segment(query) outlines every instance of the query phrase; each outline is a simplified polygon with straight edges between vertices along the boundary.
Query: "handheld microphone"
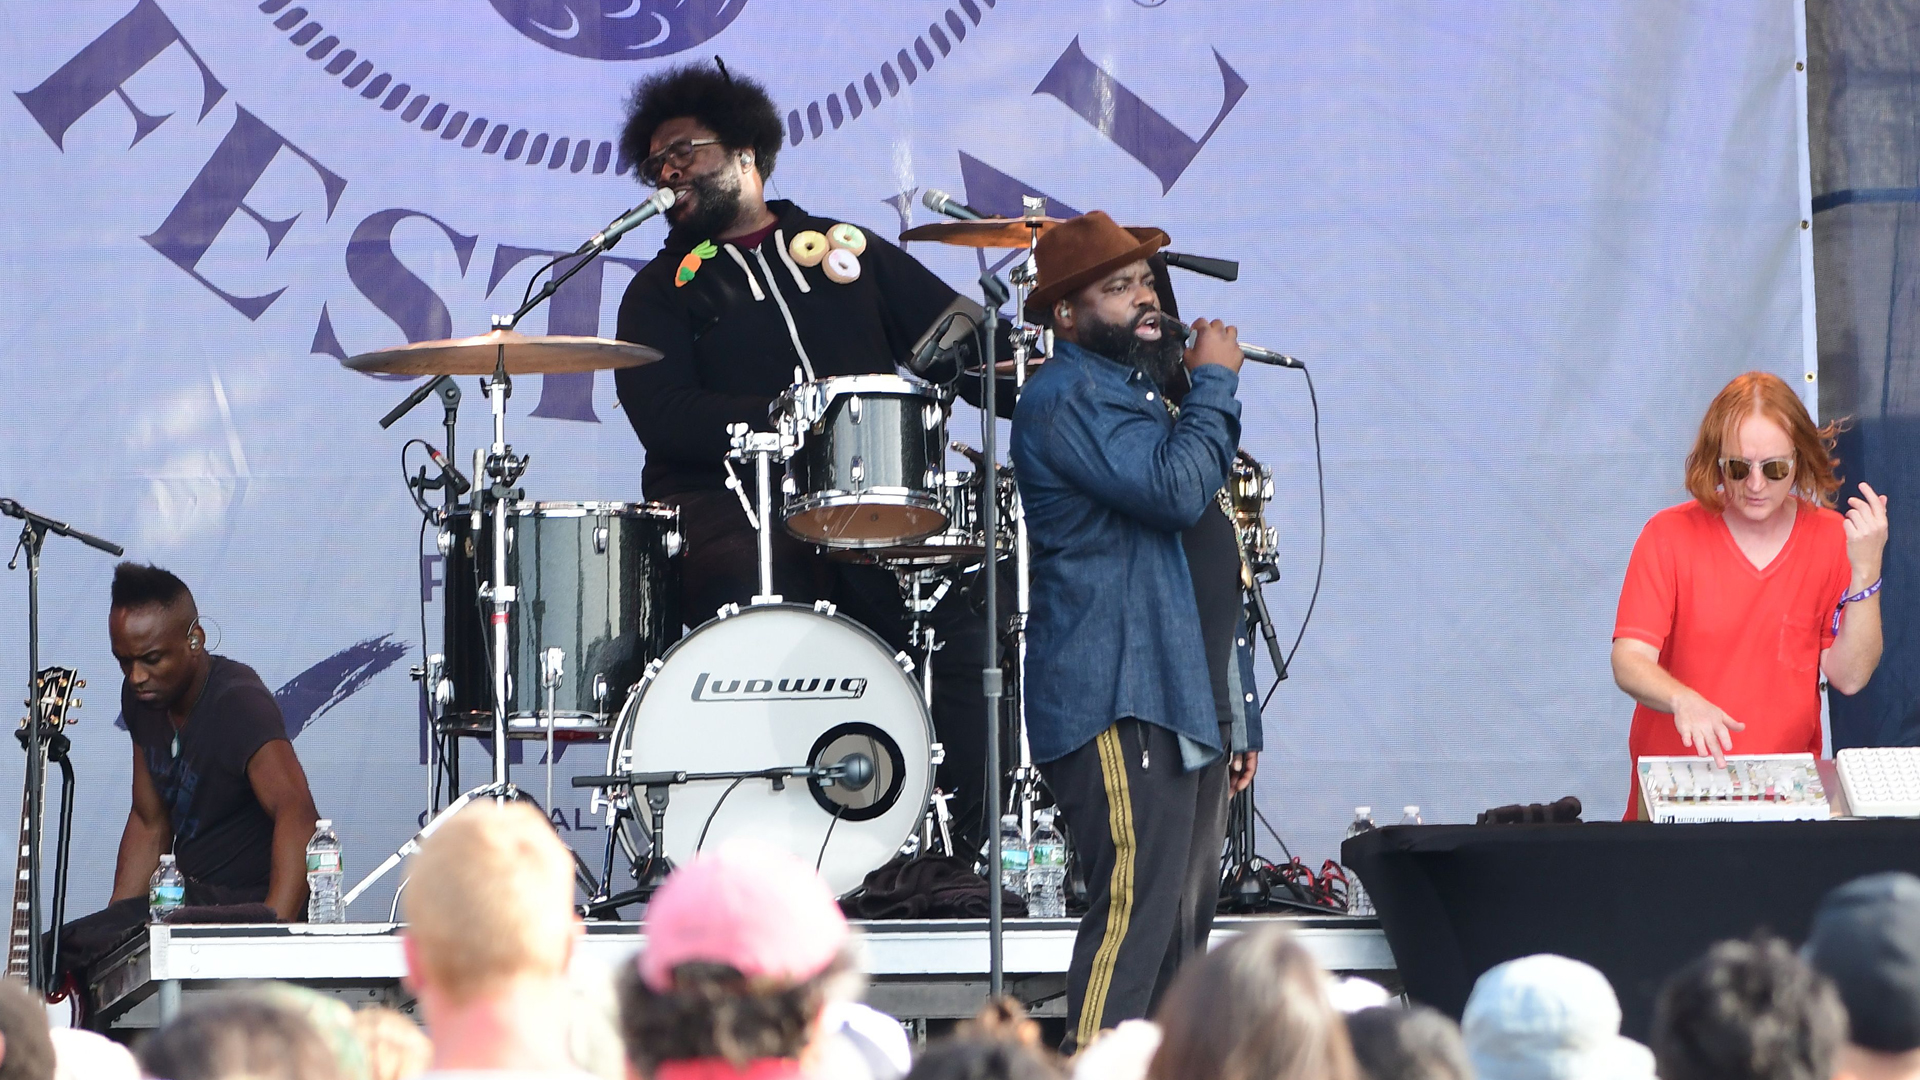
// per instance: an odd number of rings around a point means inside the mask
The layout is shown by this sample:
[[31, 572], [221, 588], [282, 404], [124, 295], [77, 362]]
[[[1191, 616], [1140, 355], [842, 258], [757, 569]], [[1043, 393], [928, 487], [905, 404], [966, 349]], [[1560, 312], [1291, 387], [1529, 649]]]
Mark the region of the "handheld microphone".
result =
[[922, 202], [929, 209], [937, 213], [960, 220], [984, 220], [987, 216], [956, 200], [946, 192], [930, 188], [923, 193]]
[[[1261, 347], [1242, 342], [1239, 346], [1244, 360], [1263, 364], [1304, 370], [1305, 365], [1296, 358]], [[1170, 318], [1162, 317], [1161, 324], [1163, 332], [1170, 333], [1181, 341], [1183, 345], [1191, 345], [1193, 333], [1190, 327]]]
[[451, 484], [456, 496], [466, 494], [471, 488], [471, 484], [438, 449], [424, 441], [422, 444], [446, 481]]
[[621, 237], [651, 218], [664, 212], [674, 204], [677, 198], [675, 191], [668, 187], [659, 189], [650, 198], [614, 220], [604, 229], [589, 239], [577, 250], [582, 253], [604, 251], [613, 248]]
[[1237, 281], [1240, 266], [1237, 261], [1205, 257], [1170, 251], [1161, 251], [1160, 255], [1168, 266], [1180, 268], [1224, 281]]

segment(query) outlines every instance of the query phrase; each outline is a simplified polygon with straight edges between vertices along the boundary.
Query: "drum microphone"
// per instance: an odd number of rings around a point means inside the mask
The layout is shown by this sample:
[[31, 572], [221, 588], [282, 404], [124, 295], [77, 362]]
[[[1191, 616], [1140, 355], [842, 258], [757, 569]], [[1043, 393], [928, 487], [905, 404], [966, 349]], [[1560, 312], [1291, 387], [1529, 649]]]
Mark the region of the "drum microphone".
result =
[[824, 783], [835, 783], [850, 791], [860, 791], [873, 782], [875, 774], [875, 764], [872, 758], [865, 754], [854, 752], [846, 755], [833, 765], [818, 767], [812, 770], [814, 778]]
[[946, 192], [931, 188], [924, 191], [922, 201], [927, 208], [937, 213], [963, 221], [984, 220], [987, 216], [956, 200]]
[[[1258, 363], [1304, 370], [1305, 365], [1296, 358], [1257, 346], [1242, 342], [1238, 345], [1244, 359]], [[1191, 328], [1171, 318], [1162, 317], [1160, 323], [1164, 332], [1170, 333], [1184, 345], [1191, 346], [1193, 335]]]
[[598, 252], [610, 249], [627, 233], [651, 218], [664, 212], [676, 203], [677, 195], [671, 187], [663, 187], [647, 200], [617, 218], [606, 227], [583, 244], [576, 253]]
[[422, 442], [431, 459], [438, 468], [446, 482], [451, 485], [456, 496], [466, 494], [471, 488], [471, 484], [438, 449], [428, 443]]

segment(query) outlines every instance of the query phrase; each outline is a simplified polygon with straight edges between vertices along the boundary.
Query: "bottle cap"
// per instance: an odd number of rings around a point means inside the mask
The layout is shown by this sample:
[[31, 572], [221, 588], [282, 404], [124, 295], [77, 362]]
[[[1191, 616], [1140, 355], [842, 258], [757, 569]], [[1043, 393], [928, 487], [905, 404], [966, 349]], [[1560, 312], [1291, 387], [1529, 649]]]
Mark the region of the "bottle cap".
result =
[[160, 856], [160, 861], [162, 865], [172, 865], [175, 861], [175, 856], [170, 853], [165, 853]]
[[332, 827], [332, 823], [331, 819], [323, 818], [319, 818], [316, 822], [316, 831], [324, 829], [328, 829]]
[[1408, 805], [1403, 808], [1403, 814], [1411, 816], [1417, 816], [1420, 808], [1416, 805]]
[[1017, 826], [1019, 820], [1017, 815], [1013, 814], [1006, 814], [1001, 816], [1000, 821], [1003, 826]]
[[1366, 817], [1371, 815], [1371, 806], [1357, 806], [1355, 809], [1355, 817]]

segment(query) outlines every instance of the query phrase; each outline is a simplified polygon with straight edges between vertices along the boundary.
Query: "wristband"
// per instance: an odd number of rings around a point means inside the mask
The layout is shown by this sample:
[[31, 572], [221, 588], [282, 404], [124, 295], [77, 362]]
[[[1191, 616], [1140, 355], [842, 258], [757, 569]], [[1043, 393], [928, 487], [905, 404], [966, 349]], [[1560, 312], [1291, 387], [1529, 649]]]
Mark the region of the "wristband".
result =
[[1843, 610], [1847, 604], [1867, 599], [1881, 591], [1884, 577], [1878, 579], [1867, 588], [1857, 593], [1845, 596], [1837, 604], [1833, 618], [1832, 627], [1833, 633], [1838, 634]]

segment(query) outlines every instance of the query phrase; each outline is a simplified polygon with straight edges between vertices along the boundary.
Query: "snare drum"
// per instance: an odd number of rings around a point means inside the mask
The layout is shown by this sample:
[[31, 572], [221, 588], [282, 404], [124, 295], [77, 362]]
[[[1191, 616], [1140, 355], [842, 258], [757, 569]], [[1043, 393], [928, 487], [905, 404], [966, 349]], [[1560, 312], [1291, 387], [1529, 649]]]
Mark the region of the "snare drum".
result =
[[[507, 580], [519, 593], [509, 609], [507, 717], [510, 738], [545, 738], [549, 705], [540, 659], [547, 649], [561, 649], [561, 674], [551, 698], [556, 738], [603, 738], [610, 732], [615, 714], [648, 665], [681, 636], [678, 578], [670, 561], [679, 549], [678, 510], [660, 505], [613, 502], [541, 502], [517, 504], [509, 514]], [[446, 589], [444, 727], [463, 734], [488, 735], [493, 732], [490, 605], [479, 599], [478, 584], [492, 576], [492, 534], [487, 521], [474, 536], [468, 515], [454, 515], [441, 534]]]
[[[677, 865], [733, 836], [750, 837], [786, 850], [819, 870], [836, 895], [847, 893], [897, 853], [921, 820], [932, 794], [934, 745], [931, 719], [913, 676], [875, 634], [851, 620], [818, 608], [769, 603], [724, 615], [698, 627], [650, 668], [621, 711], [609, 751], [607, 772], [746, 772], [781, 767], [831, 765], [857, 753], [873, 762], [872, 780], [857, 790], [805, 780], [702, 780], [671, 786], [661, 849]], [[631, 831], [646, 823], [650, 810], [636, 793], [615, 792], [613, 826]], [[648, 843], [641, 837], [628, 850], [644, 850]]]
[[893, 375], [859, 375], [824, 379], [790, 388], [773, 406], [780, 423], [792, 425], [798, 446], [788, 463], [783, 514], [787, 529], [802, 539], [831, 548], [872, 549], [899, 545], [937, 532], [948, 524], [939, 489], [943, 479], [947, 394], [929, 385]]

